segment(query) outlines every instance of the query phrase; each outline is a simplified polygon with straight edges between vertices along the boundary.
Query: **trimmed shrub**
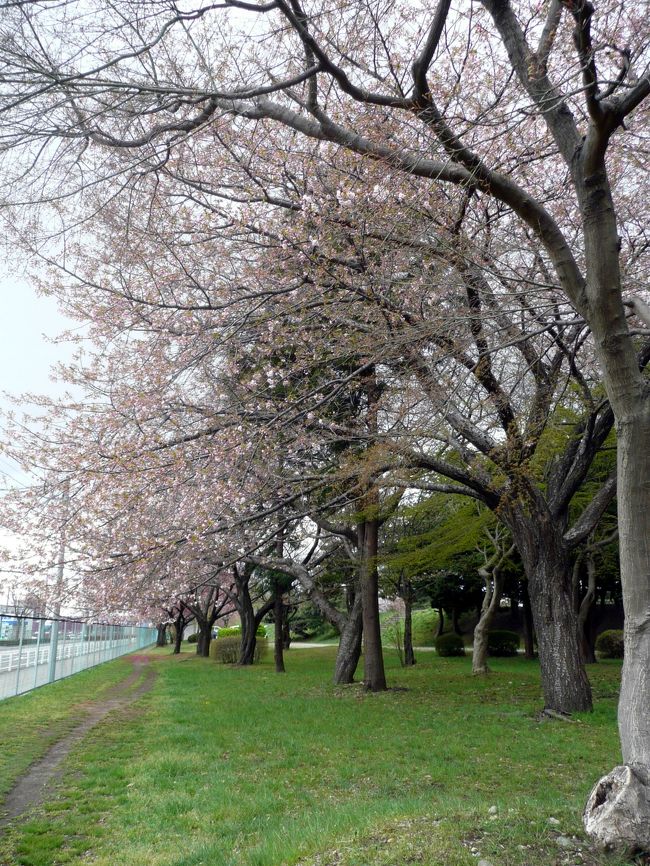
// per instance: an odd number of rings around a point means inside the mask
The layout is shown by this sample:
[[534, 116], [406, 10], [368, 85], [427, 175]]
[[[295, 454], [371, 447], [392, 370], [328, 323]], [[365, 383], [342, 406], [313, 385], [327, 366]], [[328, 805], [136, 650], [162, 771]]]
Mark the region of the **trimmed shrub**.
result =
[[506, 630], [493, 630], [488, 633], [488, 655], [495, 657], [507, 657], [516, 656], [520, 643], [520, 636], [517, 632]]
[[595, 644], [595, 648], [602, 658], [621, 659], [624, 657], [624, 632], [621, 630], [606, 630], [597, 637]]
[[[236, 637], [241, 635], [241, 626], [239, 625], [229, 627], [219, 627], [217, 637], [220, 639], [224, 637]], [[256, 636], [263, 638], [267, 636], [267, 631], [265, 625], [260, 623], [256, 631]]]
[[462, 638], [453, 632], [449, 632], [441, 635], [435, 639], [435, 647], [438, 655], [443, 657], [460, 656], [465, 656], [465, 650]]
[[210, 658], [220, 663], [227, 664], [236, 664], [239, 658], [241, 641], [238, 637], [220, 637], [216, 640], [211, 641], [209, 652]]
[[268, 648], [268, 642], [265, 636], [259, 636], [259, 631], [258, 629], [256, 645], [254, 656], [254, 662], [257, 663], [266, 656]]
[[196, 632], [191, 634], [187, 637], [187, 642], [190, 643], [197, 643], [198, 641], [198, 633]]
[[[236, 635], [223, 637], [220, 635], [218, 639], [211, 641], [209, 652], [210, 658], [219, 663], [228, 664], [235, 664], [239, 661], [241, 645], [241, 639], [239, 634]], [[257, 663], [266, 655], [267, 647], [267, 640], [263, 637], [258, 637], [255, 648], [253, 662]]]

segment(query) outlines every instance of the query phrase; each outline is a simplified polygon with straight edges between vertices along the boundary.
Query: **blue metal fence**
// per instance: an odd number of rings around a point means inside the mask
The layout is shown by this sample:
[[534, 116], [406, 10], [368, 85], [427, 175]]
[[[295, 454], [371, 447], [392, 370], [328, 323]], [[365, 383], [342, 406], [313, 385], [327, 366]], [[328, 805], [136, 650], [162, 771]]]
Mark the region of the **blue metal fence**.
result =
[[142, 626], [86, 622], [78, 620], [15, 616], [1, 614], [0, 619], [0, 700], [29, 691], [39, 686], [71, 675], [85, 669], [153, 644], [156, 639], [156, 629]]

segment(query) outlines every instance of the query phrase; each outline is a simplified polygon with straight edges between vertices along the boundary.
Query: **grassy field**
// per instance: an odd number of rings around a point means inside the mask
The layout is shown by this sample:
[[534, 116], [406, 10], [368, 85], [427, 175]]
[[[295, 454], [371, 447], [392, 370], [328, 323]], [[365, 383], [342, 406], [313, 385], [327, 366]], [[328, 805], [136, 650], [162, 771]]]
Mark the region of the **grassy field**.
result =
[[[470, 866], [484, 860], [495, 866], [554, 866], [580, 864], [619, 866], [627, 860], [593, 851], [581, 834], [580, 813], [592, 783], [619, 761], [615, 721], [615, 704], [620, 666], [605, 662], [591, 669], [597, 710], [572, 722], [539, 722], [536, 715], [541, 706], [537, 664], [520, 659], [494, 661], [495, 672], [487, 679], [471, 678], [469, 659], [442, 659], [424, 652], [414, 670], [402, 670], [389, 658], [390, 692], [369, 696], [359, 686], [335, 687], [330, 684], [334, 649], [289, 651], [286, 675], [275, 675], [270, 662], [248, 669], [225, 668], [187, 653], [172, 658], [167, 649], [151, 653], [158, 675], [154, 689], [129, 708], [106, 717], [69, 756], [55, 796], [0, 838], [1, 866], [67, 864], [106, 866], [306, 866]], [[83, 703], [128, 673], [128, 662], [121, 659], [35, 693], [0, 703], [0, 741], [9, 760], [2, 768], [4, 789], [78, 714]]]

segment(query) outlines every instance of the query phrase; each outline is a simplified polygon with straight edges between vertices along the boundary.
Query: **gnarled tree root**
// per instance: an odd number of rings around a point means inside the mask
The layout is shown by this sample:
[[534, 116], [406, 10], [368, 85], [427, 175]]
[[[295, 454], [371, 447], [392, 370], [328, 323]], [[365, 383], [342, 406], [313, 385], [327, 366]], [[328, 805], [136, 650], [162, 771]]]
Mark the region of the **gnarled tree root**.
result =
[[634, 852], [650, 852], [650, 788], [630, 766], [624, 765], [615, 767], [611, 772], [600, 780], [591, 792], [585, 808], [583, 819], [585, 830], [600, 845], [609, 849], [629, 849]]

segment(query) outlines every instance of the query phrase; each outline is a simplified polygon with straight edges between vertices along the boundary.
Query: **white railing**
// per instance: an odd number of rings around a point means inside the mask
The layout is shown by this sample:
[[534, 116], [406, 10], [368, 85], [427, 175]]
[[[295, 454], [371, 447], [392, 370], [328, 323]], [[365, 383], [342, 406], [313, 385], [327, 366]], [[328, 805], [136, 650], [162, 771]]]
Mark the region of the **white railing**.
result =
[[86, 622], [74, 620], [13, 616], [2, 614], [0, 618], [0, 700], [22, 693], [150, 645], [156, 641], [156, 629], [142, 626]]

